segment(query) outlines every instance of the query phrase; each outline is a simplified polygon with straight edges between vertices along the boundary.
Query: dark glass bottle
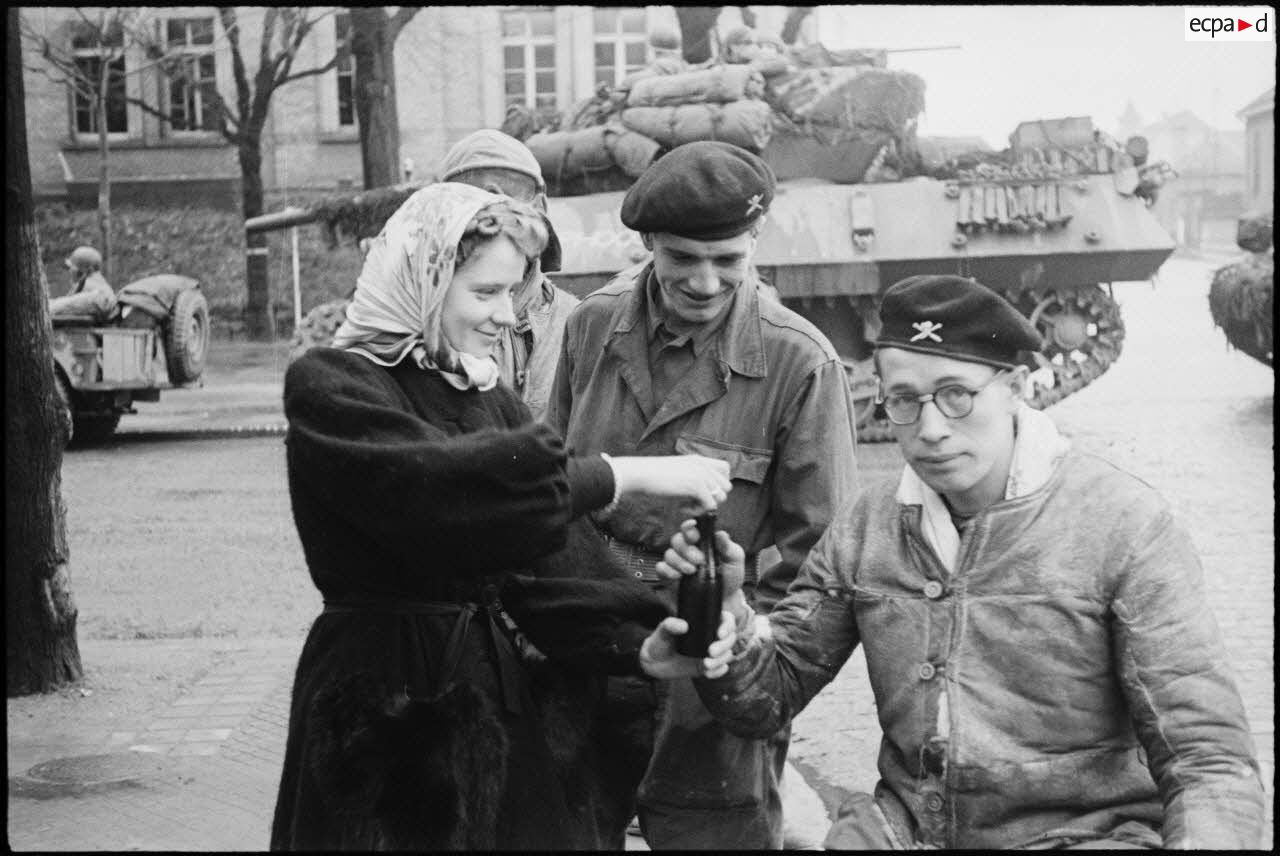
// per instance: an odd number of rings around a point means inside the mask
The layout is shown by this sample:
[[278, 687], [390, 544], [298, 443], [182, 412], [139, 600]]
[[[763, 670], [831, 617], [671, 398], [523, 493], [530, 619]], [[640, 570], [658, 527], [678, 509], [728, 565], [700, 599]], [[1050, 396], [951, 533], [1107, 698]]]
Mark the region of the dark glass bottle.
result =
[[716, 512], [707, 512], [697, 518], [700, 548], [706, 559], [695, 573], [682, 576], [678, 591], [678, 616], [688, 622], [688, 632], [677, 639], [677, 651], [682, 655], [702, 658], [706, 657], [708, 647], [715, 639], [721, 616], [723, 583], [717, 569], [715, 546]]

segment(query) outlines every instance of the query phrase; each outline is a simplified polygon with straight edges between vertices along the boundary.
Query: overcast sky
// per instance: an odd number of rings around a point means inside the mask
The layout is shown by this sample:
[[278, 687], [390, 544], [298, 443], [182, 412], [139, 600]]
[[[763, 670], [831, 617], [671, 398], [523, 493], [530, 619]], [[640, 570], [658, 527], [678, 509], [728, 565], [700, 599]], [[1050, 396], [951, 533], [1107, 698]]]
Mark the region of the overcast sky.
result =
[[963, 50], [890, 55], [890, 67], [916, 72], [926, 80], [926, 108], [919, 131], [925, 135], [977, 135], [998, 148], [1007, 145], [1007, 135], [1023, 120], [1090, 114], [1096, 126], [1113, 133], [1130, 98], [1146, 123], [1187, 108], [1218, 129], [1243, 129], [1234, 113], [1275, 84], [1275, 42], [1185, 42], [1183, 6], [1163, 6], [835, 6], [823, 8], [821, 41], [829, 47], [906, 47], [960, 44]]

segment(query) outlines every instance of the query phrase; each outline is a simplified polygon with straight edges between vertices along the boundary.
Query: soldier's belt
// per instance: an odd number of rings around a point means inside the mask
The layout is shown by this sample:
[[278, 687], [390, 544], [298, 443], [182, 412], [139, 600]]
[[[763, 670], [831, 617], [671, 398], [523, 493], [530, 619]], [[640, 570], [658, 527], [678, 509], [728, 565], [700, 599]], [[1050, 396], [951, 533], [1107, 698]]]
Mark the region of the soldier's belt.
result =
[[[655, 571], [656, 562], [663, 560], [663, 553], [651, 551], [636, 545], [606, 536], [607, 546], [623, 568], [635, 578], [647, 583], [668, 582]], [[758, 555], [747, 555], [745, 562], [745, 581], [749, 584], [754, 584], [758, 577]]]

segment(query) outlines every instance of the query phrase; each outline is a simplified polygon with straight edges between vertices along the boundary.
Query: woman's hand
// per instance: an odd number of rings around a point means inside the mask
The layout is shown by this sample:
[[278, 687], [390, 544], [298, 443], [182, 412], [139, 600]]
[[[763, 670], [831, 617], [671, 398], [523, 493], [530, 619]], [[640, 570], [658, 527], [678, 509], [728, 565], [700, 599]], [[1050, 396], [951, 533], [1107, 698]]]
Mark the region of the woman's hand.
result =
[[700, 455], [676, 455], [648, 457], [613, 457], [611, 461], [620, 494], [638, 493], [689, 500], [689, 512], [695, 514], [714, 509], [724, 502], [732, 486], [727, 461]]
[[672, 617], [665, 618], [642, 645], [639, 658], [643, 671], [651, 677], [667, 680], [688, 677], [719, 678], [727, 672], [736, 635], [733, 614], [723, 611], [717, 633], [717, 639], [708, 648], [707, 656], [701, 659], [682, 655], [676, 651], [677, 638], [687, 632], [688, 625], [683, 619]]

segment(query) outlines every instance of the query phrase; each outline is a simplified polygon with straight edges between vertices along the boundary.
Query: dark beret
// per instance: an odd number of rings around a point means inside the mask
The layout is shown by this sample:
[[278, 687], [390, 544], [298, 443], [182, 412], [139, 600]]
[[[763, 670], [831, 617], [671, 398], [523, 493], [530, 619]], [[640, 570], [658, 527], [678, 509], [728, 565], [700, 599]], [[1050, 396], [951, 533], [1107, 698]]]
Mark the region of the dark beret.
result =
[[753, 153], [728, 143], [716, 141], [699, 141], [680, 145], [649, 166], [627, 193], [622, 203], [621, 221], [629, 228], [642, 233], [668, 233], [696, 240], [718, 240], [735, 236], [746, 231], [765, 214], [773, 198], [776, 180], [771, 168]]
[[881, 332], [875, 342], [875, 348], [892, 347], [1002, 367], [1017, 365], [1019, 351], [1040, 351], [1043, 338], [1026, 317], [995, 292], [972, 279], [953, 275], [921, 275], [903, 279], [886, 290], [881, 301]]

